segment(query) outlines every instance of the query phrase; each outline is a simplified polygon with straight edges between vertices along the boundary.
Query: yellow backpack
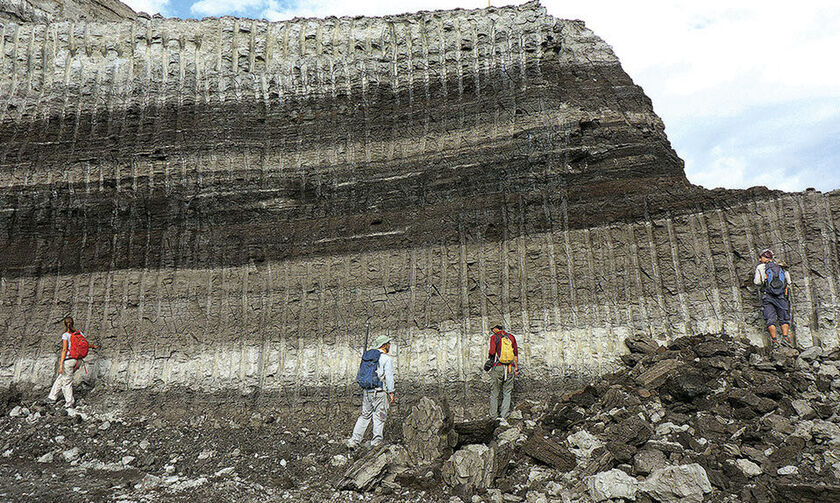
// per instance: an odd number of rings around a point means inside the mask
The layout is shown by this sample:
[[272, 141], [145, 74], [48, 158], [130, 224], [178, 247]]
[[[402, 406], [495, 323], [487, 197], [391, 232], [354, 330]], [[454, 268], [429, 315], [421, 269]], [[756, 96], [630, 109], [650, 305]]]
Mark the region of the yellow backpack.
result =
[[497, 342], [498, 362], [506, 365], [514, 363], [514, 357], [513, 344], [508, 334], [503, 334]]

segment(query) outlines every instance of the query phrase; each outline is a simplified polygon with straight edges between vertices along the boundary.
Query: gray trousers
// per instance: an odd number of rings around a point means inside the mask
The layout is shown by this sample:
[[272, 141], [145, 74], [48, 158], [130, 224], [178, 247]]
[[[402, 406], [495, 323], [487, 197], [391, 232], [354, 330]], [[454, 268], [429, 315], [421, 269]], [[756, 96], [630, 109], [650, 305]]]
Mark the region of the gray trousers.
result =
[[71, 407], [74, 405], [73, 390], [73, 383], [75, 371], [75, 367], [77, 362], [75, 359], [65, 359], [63, 366], [63, 374], [58, 374], [49, 394], [49, 399], [54, 401], [57, 400], [59, 392], [63, 392], [66, 407]]
[[387, 413], [389, 406], [387, 394], [383, 391], [363, 391], [362, 411], [355, 425], [350, 442], [356, 444], [360, 444], [372, 419], [373, 422], [373, 437], [371, 441], [372, 445], [380, 445], [383, 441], [383, 431], [387, 417]]
[[[509, 414], [511, 399], [511, 395], [514, 385], [515, 378], [512, 369], [506, 373], [506, 365], [498, 365], [491, 370], [490, 375], [492, 383], [491, 387], [490, 404], [490, 414], [492, 418], [500, 417], [504, 418]], [[502, 400], [501, 411], [499, 411], [498, 400], [500, 392], [503, 395]]]

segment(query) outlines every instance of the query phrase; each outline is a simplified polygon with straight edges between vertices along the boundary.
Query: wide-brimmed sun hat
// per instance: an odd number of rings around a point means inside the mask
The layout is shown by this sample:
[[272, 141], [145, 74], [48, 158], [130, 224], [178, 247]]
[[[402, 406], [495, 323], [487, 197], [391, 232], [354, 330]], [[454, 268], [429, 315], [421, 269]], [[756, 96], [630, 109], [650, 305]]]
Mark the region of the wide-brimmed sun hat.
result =
[[379, 335], [374, 341], [372, 348], [380, 348], [391, 341], [390, 337], [386, 335]]

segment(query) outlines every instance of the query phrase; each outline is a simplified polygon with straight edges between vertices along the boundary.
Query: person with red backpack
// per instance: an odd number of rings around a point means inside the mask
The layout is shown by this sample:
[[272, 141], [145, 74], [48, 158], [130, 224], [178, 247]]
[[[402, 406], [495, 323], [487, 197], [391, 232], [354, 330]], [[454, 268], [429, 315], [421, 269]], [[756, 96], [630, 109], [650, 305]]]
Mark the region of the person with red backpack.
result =
[[[518, 373], [518, 346], [514, 336], [504, 331], [501, 325], [492, 326], [489, 347], [489, 358], [485, 367], [491, 374], [492, 383], [490, 401], [490, 414], [492, 418], [505, 418], [510, 410], [511, 396], [515, 377]], [[499, 410], [498, 401], [500, 393], [502, 394], [501, 410]]]
[[783, 344], [793, 347], [789, 336], [789, 330], [791, 319], [790, 303], [788, 296], [791, 281], [790, 274], [779, 263], [775, 262], [773, 252], [768, 249], [764, 249], [759, 258], [760, 262], [755, 269], [754, 284], [761, 287], [763, 292], [762, 301], [762, 311], [771, 339], [771, 346], [775, 347], [777, 343], [777, 324], [781, 327]]
[[63, 392], [65, 403], [64, 408], [72, 408], [75, 404], [73, 396], [73, 382], [75, 371], [87, 355], [89, 349], [99, 349], [96, 345], [89, 344], [81, 331], [75, 329], [73, 318], [68, 316], [64, 318], [66, 332], [61, 336], [62, 344], [59, 361], [58, 374], [49, 394], [47, 401], [54, 404], [57, 400], [59, 392]]

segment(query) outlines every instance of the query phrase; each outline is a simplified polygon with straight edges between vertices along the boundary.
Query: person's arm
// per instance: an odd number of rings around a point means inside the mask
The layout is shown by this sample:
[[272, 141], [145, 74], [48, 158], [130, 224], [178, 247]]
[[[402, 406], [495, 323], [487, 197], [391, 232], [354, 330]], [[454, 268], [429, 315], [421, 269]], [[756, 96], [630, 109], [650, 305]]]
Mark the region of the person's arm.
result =
[[488, 357], [489, 359], [493, 359], [496, 353], [495, 343], [496, 341], [496, 336], [494, 335], [490, 337], [490, 341]]
[[761, 270], [761, 265], [758, 265], [755, 270], [754, 281], [753, 281], [756, 286], [761, 286], [764, 282], [762, 277]]
[[788, 295], [789, 287], [791, 286], [792, 282], [790, 275], [790, 274], [787, 269], [786, 271], [785, 269], [785, 282], [786, 280], [785, 291], [784, 293], [786, 297]]
[[389, 405], [393, 404], [395, 399], [395, 386], [394, 379], [393, 360], [389, 356], [384, 363], [383, 369], [384, 373], [385, 380], [384, 384], [385, 386], [385, 390], [388, 395], [389, 401]]
[[67, 339], [62, 339], [62, 348], [60, 354], [59, 366], [58, 371], [59, 374], [63, 374], [63, 366], [66, 356], [68, 348], [68, 343]]
[[514, 356], [514, 359], [513, 370], [515, 374], [518, 374], [518, 344], [515, 338], [516, 337], [512, 337]]

